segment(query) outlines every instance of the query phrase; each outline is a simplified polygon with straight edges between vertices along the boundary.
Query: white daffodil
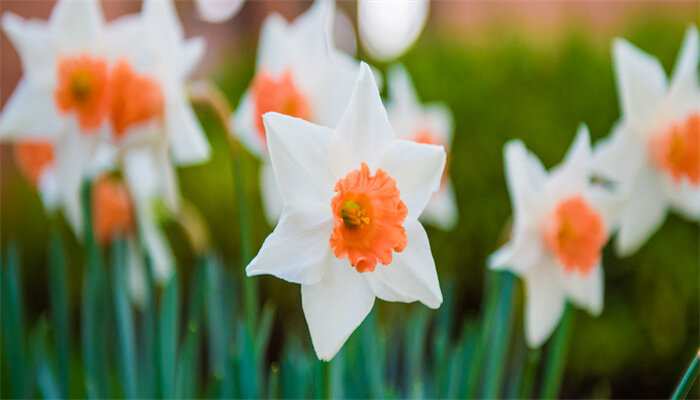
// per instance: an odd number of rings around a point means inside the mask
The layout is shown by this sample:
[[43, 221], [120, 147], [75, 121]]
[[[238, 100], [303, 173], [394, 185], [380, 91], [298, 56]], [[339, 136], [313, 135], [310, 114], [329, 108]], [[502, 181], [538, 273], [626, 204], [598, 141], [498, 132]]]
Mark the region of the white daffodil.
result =
[[80, 205], [80, 187], [84, 174], [90, 170], [98, 139], [105, 134], [109, 112], [109, 63], [118, 55], [110, 51], [105, 32], [103, 19], [99, 3], [89, 0], [80, 2], [61, 0], [55, 6], [48, 21], [25, 20], [11, 13], [4, 13], [2, 20], [3, 29], [19, 54], [24, 74], [0, 115], [0, 138], [14, 140], [48, 139], [54, 145], [54, 169], [59, 202], [75, 232], [80, 235], [82, 228], [82, 213]]
[[[419, 100], [409, 74], [402, 65], [396, 65], [389, 70], [387, 79], [389, 84], [390, 101], [387, 106], [389, 118], [398, 138], [423, 143], [443, 146], [449, 157], [453, 131], [452, 114], [445, 104], [435, 103], [422, 105]], [[421, 216], [421, 220], [447, 230], [452, 229], [456, 224], [458, 217], [453, 187], [446, 168], [441, 183], [440, 188], [431, 199]]]
[[442, 296], [427, 235], [417, 219], [432, 195], [439, 187], [446, 156], [442, 147], [398, 140], [389, 122], [369, 67], [362, 62], [358, 79], [345, 112], [335, 130], [276, 113], [266, 114], [264, 118], [272, 166], [284, 205], [279, 223], [245, 271], [250, 275], [270, 274], [291, 282], [301, 284], [302, 305], [317, 356], [323, 360], [330, 360], [370, 311], [376, 297], [388, 301], [414, 302], [419, 301], [432, 308], [440, 307]]
[[386, 61], [396, 59], [406, 51], [417, 39], [425, 25], [430, 7], [429, 0], [358, 0], [358, 22], [360, 37], [365, 49], [376, 59]]
[[268, 220], [273, 223], [277, 221], [282, 204], [269, 164], [265, 130], [262, 115], [267, 112], [277, 112], [326, 126], [335, 126], [343, 112], [355, 81], [358, 64], [346, 54], [334, 49], [330, 30], [334, 14], [334, 2], [327, 0], [317, 0], [311, 8], [290, 24], [276, 12], [267, 17], [262, 27], [257, 57], [256, 73], [251, 85], [244, 95], [232, 121], [233, 131], [249, 150], [263, 160], [261, 172], [261, 186], [263, 203]]
[[236, 15], [240, 10], [243, 5], [245, 0], [195, 0], [195, 3], [198, 14], [201, 19], [213, 23], [218, 23], [226, 21]]
[[550, 336], [560, 319], [567, 299], [592, 314], [597, 316], [603, 309], [603, 272], [601, 264], [601, 252], [609, 236], [610, 206], [607, 195], [603, 189], [590, 183], [592, 155], [587, 127], [582, 126], [563, 163], [547, 173], [538, 159], [519, 141], [508, 142], [504, 150], [506, 174], [513, 210], [514, 221], [510, 241], [490, 257], [489, 266], [493, 269], [507, 269], [524, 279], [526, 299], [525, 318], [527, 344], [532, 347], [538, 347]]
[[613, 46], [613, 56], [622, 116], [611, 136], [595, 147], [595, 172], [616, 185], [616, 192], [625, 200], [619, 211], [620, 216], [616, 247], [619, 254], [627, 255], [635, 252], [662, 224], [670, 207], [693, 221], [700, 221], [700, 88], [698, 84], [698, 32], [696, 26], [690, 26], [687, 31], [671, 80], [667, 82], [665, 72], [657, 59], [641, 51], [623, 39], [616, 39]]

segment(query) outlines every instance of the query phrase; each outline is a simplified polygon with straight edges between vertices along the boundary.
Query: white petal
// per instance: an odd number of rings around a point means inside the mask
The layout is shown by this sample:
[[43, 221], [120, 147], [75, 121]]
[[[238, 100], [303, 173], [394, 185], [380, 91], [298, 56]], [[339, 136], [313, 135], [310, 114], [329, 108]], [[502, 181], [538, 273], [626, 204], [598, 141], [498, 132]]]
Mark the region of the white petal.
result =
[[351, 95], [350, 101], [336, 129], [330, 144], [329, 155], [334, 174], [338, 177], [344, 177], [348, 172], [360, 168], [361, 162], [366, 162], [372, 171], [376, 169], [381, 156], [388, 150], [395, 138], [395, 134], [389, 122], [370, 68], [366, 63], [362, 63], [358, 79]]
[[158, 172], [158, 167], [153, 154], [150, 148], [141, 147], [143, 148], [133, 148], [123, 154], [123, 173], [131, 194], [136, 202], [141, 202], [149, 204], [162, 192], [161, 187], [161, 178]]
[[525, 224], [538, 219], [540, 213], [538, 212], [542, 205], [542, 196], [547, 178], [547, 174], [539, 160], [531, 153], [527, 150], [522, 142], [518, 140], [514, 140], [507, 143], [504, 148], [504, 157], [505, 163], [506, 179], [510, 194], [514, 217], [516, 222], [522, 219]]
[[330, 129], [295, 118], [276, 113], [266, 113], [263, 118], [267, 133], [268, 147], [272, 166], [283, 201], [287, 203], [296, 197], [330, 205], [334, 187], [336, 182], [331, 173], [327, 155], [328, 144], [332, 134]]
[[452, 113], [447, 105], [440, 103], [431, 103], [424, 106], [424, 117], [432, 128], [431, 131], [435, 134], [437, 139], [441, 141], [446, 145], [448, 149], [451, 147], [453, 132], [453, 118]]
[[589, 132], [585, 124], [581, 124], [578, 130], [577, 135], [566, 156], [563, 162], [552, 170], [547, 184], [548, 188], [547, 193], [557, 199], [565, 198], [583, 192], [589, 183], [592, 166], [592, 155]]
[[448, 181], [445, 188], [439, 189], [430, 200], [420, 217], [420, 220], [446, 231], [452, 230], [456, 226], [458, 219], [458, 212], [452, 183]]
[[274, 74], [279, 74], [287, 64], [290, 57], [290, 51], [288, 31], [288, 25], [286, 21], [280, 14], [273, 12], [266, 17], [262, 25], [257, 54], [256, 70], [264, 69], [269, 71]]
[[206, 47], [206, 43], [204, 39], [199, 37], [186, 40], [181, 47], [181, 56], [180, 77], [183, 79], [191, 74], [203, 56]]
[[46, 23], [43, 21], [24, 20], [20, 17], [10, 12], [5, 12], [2, 17], [2, 24], [3, 30], [12, 43], [21, 58], [24, 74], [34, 80], [39, 81], [51, 82], [55, 75], [55, 47]]
[[49, 20], [49, 25], [54, 39], [59, 45], [62, 52], [70, 52], [90, 50], [95, 50], [99, 48], [102, 38], [104, 19], [99, 2], [95, 0], [71, 1], [73, 0], [60, 0], [54, 7]]
[[60, 204], [61, 200], [61, 187], [59, 178], [55, 170], [49, 167], [46, 171], [42, 172], [39, 181], [39, 190], [43, 205], [48, 212], [52, 212], [56, 210]]
[[569, 299], [578, 306], [587, 310], [591, 315], [598, 316], [602, 311], [603, 307], [604, 285], [603, 267], [599, 264], [587, 275], [583, 276], [576, 272], [568, 272], [561, 268], [559, 269], [560, 273], [560, 280]]
[[618, 124], [613, 129], [611, 134], [597, 143], [594, 148], [593, 159], [593, 174], [613, 182], [620, 190], [628, 190], [634, 178], [645, 163], [647, 151], [646, 147], [646, 142], [633, 135], [623, 124]]
[[312, 202], [307, 202], [298, 199], [288, 203], [282, 212], [279, 223], [273, 232], [265, 240], [258, 254], [246, 268], [247, 276], [269, 274], [290, 282], [308, 285], [315, 284], [321, 280], [328, 260], [333, 256], [329, 243], [329, 239], [333, 228], [332, 214], [329, 207], [324, 207]]
[[272, 225], [276, 225], [278, 221], [284, 205], [283, 202], [282, 197], [278, 189], [276, 180], [270, 163], [265, 163], [261, 166], [260, 175], [260, 186], [263, 206], [263, 210], [268, 221]]
[[439, 284], [435, 263], [431, 252], [428, 237], [421, 224], [414, 218], [408, 217], [404, 225], [406, 232], [408, 243], [403, 252], [394, 253], [392, 262], [388, 266], [377, 264], [375, 271], [364, 274], [368, 283], [377, 297], [386, 301], [412, 302], [417, 300], [431, 308], [438, 308], [441, 304], [443, 299]]
[[319, 61], [326, 62], [330, 60], [329, 56], [332, 45], [332, 27], [335, 5], [334, 1], [328, 0], [316, 0], [310, 8], [299, 16], [291, 25], [287, 35], [292, 35], [295, 45], [293, 57], [298, 65], [295, 69], [295, 73], [304, 81], [312, 80], [319, 70], [323, 70], [318, 66]]
[[365, 280], [345, 259], [339, 259], [332, 257], [326, 266], [326, 271], [322, 280], [314, 285], [301, 285], [302, 304], [306, 320], [308, 324], [313, 346], [319, 359], [328, 361], [336, 354], [347, 340], [352, 332], [356, 329], [372, 309], [375, 297]]
[[60, 181], [62, 197], [62, 202], [65, 215], [69, 223], [78, 237], [82, 237], [83, 227], [83, 213], [81, 199], [81, 190], [85, 174], [85, 170], [91, 156], [94, 141], [79, 132], [78, 128], [74, 126], [69, 128], [65, 134], [59, 136], [56, 142], [55, 149], [55, 165], [57, 176]]
[[667, 211], [667, 200], [657, 172], [647, 167], [640, 171], [632, 185], [627, 202], [620, 216], [620, 227], [617, 239], [617, 253], [622, 256], [627, 256], [635, 253], [661, 225], [665, 218]]
[[208, 160], [210, 156], [211, 150], [205, 134], [194, 113], [191, 107], [187, 102], [183, 93], [171, 93], [169, 97], [169, 103], [166, 109], [166, 129], [170, 140], [173, 159], [176, 165], [189, 165], [201, 163]]
[[635, 132], [645, 135], [653, 118], [657, 115], [659, 106], [666, 93], [667, 87], [666, 75], [661, 65], [657, 59], [645, 53], [623, 39], [615, 39], [613, 47], [613, 58], [620, 102], [624, 120], [631, 125]]
[[502, 246], [488, 258], [488, 264], [490, 269], [499, 270], [509, 270], [518, 275], [523, 276], [532, 268], [536, 268], [535, 264], [539, 263], [545, 253], [545, 249], [541, 240], [539, 226], [521, 224], [517, 220], [513, 227], [509, 242]]
[[142, 14], [147, 24], [152, 28], [151, 32], [157, 35], [155, 42], [170, 43], [179, 42], [183, 37], [183, 30], [177, 15], [175, 7], [172, 0], [145, 0], [142, 7]]
[[144, 46], [144, 37], [147, 33], [144, 27], [144, 21], [140, 14], [128, 14], [120, 17], [108, 23], [105, 30], [105, 37], [106, 45], [109, 50], [109, 56], [113, 62], [123, 59], [126, 54], [132, 65], [140, 69], [145, 67], [147, 63], [145, 59], [150, 57], [147, 46]]
[[53, 95], [48, 87], [22, 78], [5, 105], [0, 116], [0, 137], [7, 138], [39, 138], [56, 137], [60, 132], [62, 123], [53, 102]]
[[244, 0], [196, 0], [195, 4], [196, 4], [198, 14], [200, 18], [208, 22], [217, 23], [223, 22], [237, 14], [244, 3]]
[[542, 345], [551, 335], [561, 318], [565, 304], [565, 294], [557, 278], [557, 266], [547, 262], [543, 258], [542, 262], [530, 269], [525, 277], [525, 284], [526, 306], [525, 312], [526, 340], [530, 347], [536, 348]]
[[[390, 107], [386, 107], [390, 110], [390, 115], [395, 114], [396, 118], [392, 118], [392, 125], [395, 119], [400, 120], [410, 120], [420, 111], [420, 102], [417, 95], [412, 81], [407, 71], [403, 65], [398, 63], [391, 66], [387, 73], [387, 80], [389, 88], [389, 94], [391, 102]], [[395, 126], [397, 134], [399, 136], [399, 128]], [[410, 139], [407, 137], [401, 137], [404, 139]]]
[[348, 16], [343, 12], [338, 9], [335, 13], [332, 32], [333, 42], [333, 46], [351, 57], [355, 57], [357, 50], [356, 37], [356, 33], [352, 22]]
[[675, 210], [689, 220], [697, 222], [700, 218], [700, 186], [695, 185], [685, 180], [679, 183], [671, 182], [667, 180], [666, 189], [669, 198]]
[[390, 176], [396, 180], [396, 185], [400, 192], [400, 197], [408, 209], [408, 214], [417, 218], [421, 213], [432, 196], [439, 188], [446, 160], [446, 154], [442, 146], [430, 145], [400, 140], [396, 140], [391, 148], [380, 163], [379, 167], [385, 170]]
[[427, 19], [429, 4], [429, 0], [405, 1], [385, 1], [358, 0], [358, 22], [360, 35], [363, 45], [374, 58], [385, 61], [396, 58], [408, 49], [418, 37]]
[[674, 70], [669, 88], [667, 110], [672, 115], [676, 117], [684, 117], [689, 113], [696, 110], [700, 107], [700, 90], [698, 87], [698, 74], [699, 42], [697, 26], [691, 25], [686, 31], [685, 37]]
[[136, 203], [139, 229], [141, 237], [153, 267], [155, 281], [159, 284], [163, 284], [168, 281], [173, 271], [175, 260], [165, 235], [158, 225], [155, 213], [151, 202], [145, 202], [141, 204]]
[[267, 145], [262, 134], [258, 132], [257, 125], [255, 121], [255, 108], [251, 98], [250, 91], [246, 92], [241, 100], [238, 108], [232, 117], [230, 123], [233, 128], [233, 135], [252, 153], [261, 159], [267, 159]]

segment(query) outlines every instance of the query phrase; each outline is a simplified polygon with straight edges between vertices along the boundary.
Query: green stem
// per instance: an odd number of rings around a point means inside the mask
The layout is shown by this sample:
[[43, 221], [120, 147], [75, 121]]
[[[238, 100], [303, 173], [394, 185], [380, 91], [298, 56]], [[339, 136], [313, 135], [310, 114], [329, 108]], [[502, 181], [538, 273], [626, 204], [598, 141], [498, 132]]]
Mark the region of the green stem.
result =
[[566, 363], [574, 319], [574, 310], [568, 305], [566, 305], [560, 324], [554, 335], [547, 354], [542, 388], [541, 393], [541, 398], [549, 399], [558, 397], [560, 390], [563, 377], [564, 368]]
[[484, 382], [484, 398], [495, 398], [500, 397], [500, 390], [502, 387], [502, 381], [505, 369], [505, 362], [509, 345], [513, 308], [513, 303], [514, 277], [511, 273], [507, 272], [501, 277], [500, 292], [494, 322], [494, 328], [491, 332], [493, 339], [490, 344], [486, 374]]
[[525, 366], [523, 373], [523, 378], [520, 389], [519, 397], [524, 399], [533, 398], [533, 393], [534, 383], [541, 355], [541, 350], [539, 349], [530, 349], [527, 355]]
[[693, 359], [681, 381], [671, 397], [673, 400], [686, 398], [692, 387], [694, 382], [698, 376], [700, 369], [699, 363], [700, 359], [700, 351]]
[[332, 386], [332, 372], [331, 361], [325, 362], [322, 361], [323, 371], [323, 399], [333, 399]]
[[49, 266], [50, 285], [51, 291], [51, 320], [53, 329], [54, 343], [57, 354], [58, 376], [59, 380], [58, 385], [61, 397], [68, 398], [69, 376], [70, 367], [69, 362], [69, 323], [67, 298], [68, 300], [65, 266], [62, 242], [55, 223], [52, 224], [51, 243]]

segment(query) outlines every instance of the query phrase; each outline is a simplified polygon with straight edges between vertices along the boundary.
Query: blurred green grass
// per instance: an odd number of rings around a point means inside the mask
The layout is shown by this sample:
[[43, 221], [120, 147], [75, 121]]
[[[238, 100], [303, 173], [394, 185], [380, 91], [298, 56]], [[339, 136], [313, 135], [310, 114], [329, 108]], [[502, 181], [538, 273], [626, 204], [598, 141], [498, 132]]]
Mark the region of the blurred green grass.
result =
[[[619, 114], [610, 54], [611, 37], [590, 34], [585, 28], [573, 28], [549, 45], [535, 43], [513, 30], [495, 29], [488, 39], [473, 42], [447, 33], [426, 32], [402, 61], [411, 74], [422, 101], [444, 101], [452, 109], [455, 120], [455, 134], [450, 169], [459, 205], [460, 222], [452, 233], [427, 228], [442, 284], [452, 282], [454, 323], [451, 335], [456, 336], [464, 321], [477, 319], [482, 306], [486, 257], [496, 249], [511, 210], [503, 173], [501, 146], [510, 139], [521, 138], [548, 168], [558, 163], [568, 149], [580, 121], [588, 124], [594, 140], [606, 136]], [[620, 260], [607, 248], [604, 257], [606, 284], [604, 313], [597, 319], [578, 311], [562, 393], [562, 397], [667, 397], [699, 345], [699, 227], [672, 215], [652, 239], [634, 256]], [[213, 245], [231, 268], [241, 268], [237, 207], [225, 134], [207, 109], [197, 109], [214, 149], [212, 160], [204, 165], [181, 169], [180, 182], [184, 197], [199, 209], [209, 225]], [[2, 181], [0, 233], [4, 250], [12, 240], [18, 243], [25, 268], [21, 271], [25, 306], [34, 323], [48, 307], [46, 255], [49, 223], [33, 190], [14, 172]], [[272, 277], [259, 277], [261, 298], [276, 304], [277, 311], [268, 358], [279, 362], [283, 343], [300, 339], [306, 349], [311, 349], [301, 307], [298, 287]], [[618, 33], [646, 51], [659, 57], [666, 71], [670, 73], [686, 27], [685, 22], [658, 18], [630, 23]], [[254, 72], [255, 38], [248, 38], [220, 67], [212, 78], [235, 107]], [[246, 193], [251, 206], [251, 237], [256, 250], [271, 230], [261, 211], [257, 181], [258, 160], [245, 152], [243, 162]], [[69, 245], [67, 269], [72, 314], [76, 323], [83, 267], [78, 243]], [[167, 223], [168, 233], [181, 270], [193, 269], [195, 257], [176, 223]], [[389, 322], [422, 306], [377, 303], [377, 318]], [[522, 290], [517, 291], [516, 313], [522, 314]], [[515, 321], [515, 334], [522, 334], [521, 314]], [[60, 229], [70, 236], [63, 222]]]

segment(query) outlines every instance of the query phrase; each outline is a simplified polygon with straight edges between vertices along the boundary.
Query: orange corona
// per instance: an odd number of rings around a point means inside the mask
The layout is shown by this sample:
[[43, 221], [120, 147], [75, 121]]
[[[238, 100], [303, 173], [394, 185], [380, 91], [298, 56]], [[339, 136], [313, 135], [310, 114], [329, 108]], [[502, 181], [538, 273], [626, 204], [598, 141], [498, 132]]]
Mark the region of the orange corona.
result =
[[579, 195], [560, 202], [553, 214], [546, 220], [543, 231], [544, 243], [568, 272], [576, 271], [585, 276], [589, 274], [601, 259], [601, 252], [607, 240], [607, 232], [600, 214], [594, 209]]
[[38, 185], [41, 174], [53, 163], [54, 157], [54, 148], [50, 141], [20, 141], [14, 145], [14, 153], [18, 168], [35, 186]]
[[108, 66], [105, 60], [84, 55], [73, 57], [67, 57], [59, 60], [57, 74], [57, 87], [54, 93], [55, 102], [59, 111], [64, 114], [75, 113], [80, 127], [84, 131], [96, 130], [105, 119], [109, 112], [108, 77]]
[[654, 135], [650, 143], [651, 158], [657, 166], [666, 172], [676, 183], [686, 179], [695, 185], [700, 185], [700, 113], [694, 113], [684, 121], [671, 124], [668, 130], [660, 132]]
[[335, 189], [336, 194], [332, 200], [331, 205], [334, 216], [334, 227], [330, 239], [330, 246], [337, 258], [348, 258], [351, 264], [359, 272], [370, 272], [375, 270], [377, 262], [386, 265], [391, 263], [394, 252], [402, 252], [408, 242], [403, 224], [407, 215], [407, 208], [400, 198], [396, 182], [384, 170], [378, 169], [373, 177], [367, 164], [363, 162], [360, 169], [351, 172], [337, 182]]
[[110, 119], [116, 138], [120, 139], [127, 129], [136, 124], [145, 122], [163, 116], [164, 100], [160, 85], [152, 79], [145, 77], [134, 72], [128, 62], [122, 60], [115, 67], [110, 80], [111, 103], [110, 108]]
[[129, 193], [123, 181], [113, 177], [105, 176], [97, 180], [94, 185], [92, 199], [93, 205], [93, 210], [94, 232], [97, 242], [104, 245], [108, 243], [116, 237], [127, 235], [133, 231], [134, 224], [132, 206]]
[[261, 70], [256, 76], [252, 85], [252, 90], [254, 102], [255, 116], [255, 121], [258, 132], [261, 135], [262, 139], [266, 139], [266, 135], [262, 115], [268, 112], [276, 112], [298, 118], [309, 120], [311, 115], [309, 104], [304, 96], [295, 85], [291, 73], [287, 70], [278, 78], [273, 77], [266, 70]]

